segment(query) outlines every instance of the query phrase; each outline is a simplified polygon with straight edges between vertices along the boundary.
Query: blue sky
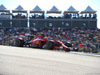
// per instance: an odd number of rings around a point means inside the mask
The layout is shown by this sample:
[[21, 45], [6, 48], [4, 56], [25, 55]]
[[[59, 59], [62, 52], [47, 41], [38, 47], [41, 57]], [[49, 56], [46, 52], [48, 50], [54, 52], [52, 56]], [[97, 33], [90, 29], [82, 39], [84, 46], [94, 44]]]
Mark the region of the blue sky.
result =
[[37, 4], [41, 9], [46, 10], [48, 10], [52, 8], [52, 6], [54, 6], [55, 5], [58, 9], [64, 11], [62, 10], [66, 10], [72, 5], [76, 10], [81, 11], [85, 10], [88, 5], [92, 7], [93, 9], [97, 11], [97, 17], [98, 21], [97, 22], [98, 28], [100, 28], [100, 0], [0, 0], [0, 5], [3, 4], [6, 8], [11, 10], [14, 9], [19, 5], [20, 5], [26, 10], [32, 10]]

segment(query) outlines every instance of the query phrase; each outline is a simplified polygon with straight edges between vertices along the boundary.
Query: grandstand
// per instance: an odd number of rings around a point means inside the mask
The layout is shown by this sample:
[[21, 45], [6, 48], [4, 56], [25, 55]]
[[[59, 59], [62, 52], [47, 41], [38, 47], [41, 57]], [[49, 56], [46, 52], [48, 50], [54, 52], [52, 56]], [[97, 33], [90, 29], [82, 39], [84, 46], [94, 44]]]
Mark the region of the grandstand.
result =
[[[38, 5], [32, 10], [24, 10], [22, 6], [20, 5], [14, 10], [7, 10], [5, 6], [4, 5], [0, 5], [0, 28], [4, 28], [5, 26], [5, 28], [16, 27], [32, 27], [39, 28], [46, 27], [50, 28], [57, 27], [65, 28], [69, 28], [69, 29], [77, 27], [80, 28], [97, 28], [97, 15], [95, 10], [93, 10], [89, 5], [85, 10], [81, 11], [76, 10], [73, 6], [71, 6], [65, 11], [61, 11], [55, 6], [53, 6], [50, 10], [46, 11], [42, 10]], [[60, 16], [49, 15], [49, 14], [53, 14], [57, 15], [56, 14]]]

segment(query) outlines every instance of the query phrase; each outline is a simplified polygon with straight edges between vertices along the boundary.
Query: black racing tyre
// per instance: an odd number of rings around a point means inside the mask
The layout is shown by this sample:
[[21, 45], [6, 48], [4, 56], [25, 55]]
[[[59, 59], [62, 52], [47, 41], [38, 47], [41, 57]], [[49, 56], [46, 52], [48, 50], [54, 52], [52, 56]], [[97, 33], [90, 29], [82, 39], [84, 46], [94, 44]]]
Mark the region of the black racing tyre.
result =
[[23, 39], [17, 39], [16, 42], [16, 46], [19, 47], [23, 47], [23, 46], [25, 43]]
[[47, 49], [48, 49], [52, 50], [55, 44], [55, 42], [53, 41], [48, 41], [46, 45]]

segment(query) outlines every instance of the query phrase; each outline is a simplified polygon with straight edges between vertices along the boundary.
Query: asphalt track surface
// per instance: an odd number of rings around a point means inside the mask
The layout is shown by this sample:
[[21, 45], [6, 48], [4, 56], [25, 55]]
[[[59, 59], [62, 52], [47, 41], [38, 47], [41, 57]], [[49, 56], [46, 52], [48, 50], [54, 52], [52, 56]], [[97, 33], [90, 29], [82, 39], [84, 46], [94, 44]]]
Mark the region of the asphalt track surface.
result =
[[4, 46], [0, 46], [0, 75], [100, 75], [100, 56], [93, 56], [80, 54], [76, 54], [68, 52], [55, 51], [45, 50], [29, 48], [22, 48], [14, 47]]

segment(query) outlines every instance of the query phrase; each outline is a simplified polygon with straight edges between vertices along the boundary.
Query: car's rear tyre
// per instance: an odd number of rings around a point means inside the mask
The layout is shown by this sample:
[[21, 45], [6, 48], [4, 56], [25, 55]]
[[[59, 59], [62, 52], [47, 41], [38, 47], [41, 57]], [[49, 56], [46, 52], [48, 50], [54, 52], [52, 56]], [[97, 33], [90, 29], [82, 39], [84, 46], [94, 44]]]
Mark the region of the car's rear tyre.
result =
[[19, 47], [23, 47], [23, 46], [25, 43], [23, 39], [17, 39], [16, 42], [16, 46]]
[[55, 42], [53, 41], [48, 41], [46, 45], [46, 48], [52, 50], [55, 44]]

